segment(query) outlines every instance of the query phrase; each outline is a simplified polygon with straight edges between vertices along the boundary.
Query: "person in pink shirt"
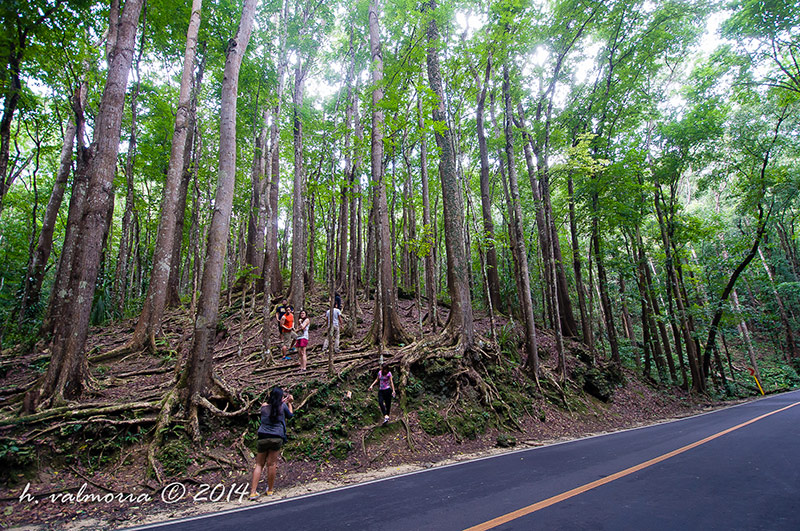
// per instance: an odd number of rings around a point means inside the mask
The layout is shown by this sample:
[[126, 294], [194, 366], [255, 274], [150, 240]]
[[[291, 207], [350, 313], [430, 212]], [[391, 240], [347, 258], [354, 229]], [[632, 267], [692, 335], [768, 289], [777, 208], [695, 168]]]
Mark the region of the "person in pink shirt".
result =
[[392, 374], [384, 364], [381, 364], [375, 381], [369, 387], [370, 391], [377, 382], [379, 384], [378, 397], [379, 406], [384, 416], [383, 424], [388, 423], [389, 419], [392, 398], [396, 396], [396, 391], [393, 381]]

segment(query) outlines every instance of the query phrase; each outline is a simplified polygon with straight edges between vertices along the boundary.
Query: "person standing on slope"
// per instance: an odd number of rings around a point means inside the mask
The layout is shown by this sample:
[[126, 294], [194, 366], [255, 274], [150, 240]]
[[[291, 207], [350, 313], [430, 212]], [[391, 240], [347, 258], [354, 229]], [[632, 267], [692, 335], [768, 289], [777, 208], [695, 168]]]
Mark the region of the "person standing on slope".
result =
[[392, 399], [396, 394], [395, 387], [393, 381], [392, 374], [384, 364], [381, 364], [375, 381], [369, 387], [369, 391], [379, 382], [378, 399], [379, 406], [384, 417], [383, 424], [388, 424]]
[[[339, 307], [334, 306], [333, 311], [333, 317], [331, 323], [330, 310], [325, 311], [326, 322], [331, 328], [331, 333], [333, 340], [334, 352], [338, 354], [340, 351], [340, 322], [344, 321], [346, 316], [341, 311]], [[329, 342], [328, 341], [328, 334], [326, 333], [323, 345], [323, 352], [327, 351]]]
[[287, 356], [288, 349], [294, 346], [296, 335], [294, 331], [294, 319], [293, 308], [292, 306], [288, 306], [280, 322], [281, 330], [282, 355], [283, 359], [288, 359]]
[[299, 314], [295, 330], [297, 338], [297, 345], [300, 357], [300, 370], [305, 372], [307, 364], [307, 347], [309, 340], [309, 332], [310, 320], [305, 309], [299, 311]]

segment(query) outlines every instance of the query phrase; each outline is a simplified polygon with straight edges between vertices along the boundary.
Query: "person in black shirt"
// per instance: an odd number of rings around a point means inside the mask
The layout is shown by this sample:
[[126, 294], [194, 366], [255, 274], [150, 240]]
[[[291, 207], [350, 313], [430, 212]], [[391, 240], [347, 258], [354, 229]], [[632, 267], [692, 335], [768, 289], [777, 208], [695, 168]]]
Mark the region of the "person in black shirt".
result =
[[251, 484], [250, 500], [258, 499], [257, 487], [261, 477], [264, 466], [267, 466], [267, 495], [272, 495], [277, 471], [277, 463], [280, 456], [281, 450], [287, 439], [286, 432], [286, 419], [293, 417], [293, 398], [291, 394], [285, 394], [281, 388], [276, 387], [271, 392], [267, 402], [261, 405], [260, 413], [261, 420], [258, 432], [258, 451]]

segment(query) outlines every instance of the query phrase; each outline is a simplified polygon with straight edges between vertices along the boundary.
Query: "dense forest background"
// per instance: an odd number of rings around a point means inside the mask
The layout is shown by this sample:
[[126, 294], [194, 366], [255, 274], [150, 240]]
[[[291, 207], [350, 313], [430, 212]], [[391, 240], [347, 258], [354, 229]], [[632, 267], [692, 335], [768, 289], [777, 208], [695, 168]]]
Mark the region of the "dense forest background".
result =
[[[636, 371], [657, 384], [721, 395], [752, 392], [743, 368], [778, 384], [798, 384], [797, 316], [800, 311], [800, 261], [797, 232], [800, 134], [800, 7], [789, 1], [479, 1], [371, 2], [175, 1], [5, 0], [0, 8], [0, 88], [3, 106], [0, 128], [0, 320], [4, 368], [24, 353], [42, 352], [33, 384], [3, 390], [7, 410], [34, 412], [63, 406], [86, 392], [92, 364], [140, 351], [160, 352], [172, 348], [162, 329], [165, 312], [177, 307], [192, 319], [193, 333], [173, 391], [164, 396], [159, 424], [180, 409], [198, 434], [198, 409], [221, 411], [219, 398], [238, 395], [214, 369], [213, 353], [221, 309], [235, 305], [264, 321], [264, 364], [278, 357], [268, 337], [275, 305], [283, 295], [298, 309], [307, 306], [312, 293], [341, 294], [351, 343], [380, 351], [402, 346], [402, 368], [434, 355], [461, 360], [476, 386], [492, 386], [474, 369], [506, 330], [495, 319], [507, 316], [520, 325], [522, 369], [538, 384], [542, 374], [538, 339], [546, 329], [558, 356], [556, 375], [567, 379], [568, 341], [582, 343], [589, 358]], [[137, 324], [123, 344], [108, 352], [86, 352], [90, 326], [130, 318]], [[398, 317], [398, 298], [415, 301], [414, 326]], [[369, 328], [358, 337], [355, 325], [367, 300], [374, 309]], [[490, 315], [486, 334], [476, 332], [474, 311]]]

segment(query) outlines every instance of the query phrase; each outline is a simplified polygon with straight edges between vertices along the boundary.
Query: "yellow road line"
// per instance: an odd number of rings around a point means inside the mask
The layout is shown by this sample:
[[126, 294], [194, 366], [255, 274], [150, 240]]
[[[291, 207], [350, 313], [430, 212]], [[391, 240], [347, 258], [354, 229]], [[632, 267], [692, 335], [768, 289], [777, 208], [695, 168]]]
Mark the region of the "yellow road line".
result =
[[509, 522], [588, 491], [639, 471], [704, 444], [724, 435], [756, 422], [770, 416], [798, 405], [800, 402], [796, 402], [785, 407], [765, 414], [675, 450], [597, 480], [501, 516], [469, 528], [464, 531], [485, 531]]

